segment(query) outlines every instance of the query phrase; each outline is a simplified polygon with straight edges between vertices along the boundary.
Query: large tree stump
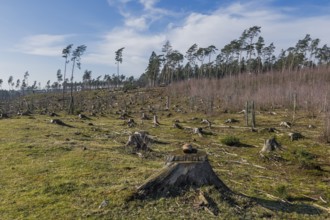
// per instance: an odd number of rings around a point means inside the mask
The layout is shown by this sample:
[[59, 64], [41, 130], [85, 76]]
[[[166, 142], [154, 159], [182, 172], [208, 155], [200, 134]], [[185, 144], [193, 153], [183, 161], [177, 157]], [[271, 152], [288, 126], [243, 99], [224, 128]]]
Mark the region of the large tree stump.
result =
[[174, 196], [179, 194], [190, 187], [197, 188], [204, 186], [214, 186], [221, 192], [232, 192], [217, 176], [209, 163], [206, 153], [195, 149], [189, 144], [185, 144], [182, 149], [173, 152], [168, 155], [166, 159], [166, 164], [164, 168], [154, 175], [147, 179], [145, 183], [138, 187], [137, 192], [137, 197], [154, 196]]

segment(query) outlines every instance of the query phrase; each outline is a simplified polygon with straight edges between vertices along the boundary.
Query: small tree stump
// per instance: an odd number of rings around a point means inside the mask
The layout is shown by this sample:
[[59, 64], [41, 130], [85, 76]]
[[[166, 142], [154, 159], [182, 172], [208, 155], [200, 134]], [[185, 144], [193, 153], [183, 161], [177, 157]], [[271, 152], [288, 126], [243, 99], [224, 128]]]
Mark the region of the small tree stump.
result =
[[59, 119], [51, 119], [50, 122], [54, 124], [62, 125], [65, 123], [63, 122]]
[[79, 114], [78, 117], [83, 120], [85, 119], [90, 120], [90, 118], [83, 114]]
[[174, 123], [173, 126], [173, 128], [182, 129], [184, 128], [179, 124], [177, 123]]
[[203, 129], [199, 127], [197, 128], [193, 128], [193, 133], [196, 134], [198, 134], [201, 138], [203, 135]]
[[229, 118], [231, 119], [228, 119], [224, 122], [227, 123], [235, 123], [240, 122], [236, 119], [235, 119]]
[[150, 120], [150, 118], [144, 113], [142, 113], [141, 120]]
[[150, 141], [150, 138], [148, 136], [148, 132], [140, 131], [142, 132], [136, 132], [132, 135], [130, 135], [126, 144], [126, 148], [128, 146], [134, 146], [134, 150], [149, 150], [148, 146], [147, 146]]
[[293, 132], [294, 133], [289, 133], [289, 136], [291, 140], [292, 141], [298, 140], [305, 137], [303, 135], [299, 133]]
[[128, 127], [134, 127], [136, 124], [134, 120], [135, 119], [130, 119], [132, 118], [128, 119], [127, 123]]
[[291, 128], [292, 124], [289, 122], [282, 121], [280, 124], [280, 126], [284, 127]]
[[169, 96], [166, 96], [166, 103], [165, 110], [169, 110], [170, 106], [169, 108], [170, 104], [170, 100]]
[[119, 119], [124, 120], [125, 120], [129, 117], [131, 117], [126, 113], [122, 113], [120, 117], [119, 118]]
[[153, 121], [154, 127], [156, 127], [160, 125], [160, 123], [158, 121], [157, 115], [154, 115]]
[[264, 153], [268, 153], [275, 150], [280, 149], [281, 149], [281, 145], [277, 142], [275, 138], [273, 136], [273, 138], [265, 140], [264, 146], [263, 147], [261, 151], [259, 152]]
[[246, 110], [244, 108], [242, 111], [238, 112], [238, 114], [245, 114]]
[[202, 119], [201, 123], [203, 124], [207, 124], [207, 127], [210, 128], [211, 128], [211, 122], [210, 121], [206, 119]]
[[58, 117], [59, 115], [53, 112], [52, 112], [48, 114], [50, 115], [48, 116], [53, 117]]

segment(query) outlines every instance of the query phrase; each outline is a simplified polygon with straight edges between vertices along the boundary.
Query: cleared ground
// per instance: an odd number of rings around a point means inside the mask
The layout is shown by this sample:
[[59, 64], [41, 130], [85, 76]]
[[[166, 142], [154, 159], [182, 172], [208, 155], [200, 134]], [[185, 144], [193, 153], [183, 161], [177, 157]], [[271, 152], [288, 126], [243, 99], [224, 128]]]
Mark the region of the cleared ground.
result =
[[[77, 219], [81, 218], [98, 219], [247, 219], [269, 218], [278, 219], [330, 219], [330, 145], [322, 142], [319, 138], [323, 131], [323, 116], [318, 114], [316, 118], [311, 118], [307, 112], [297, 111], [294, 125], [290, 128], [279, 127], [280, 122], [292, 120], [292, 112], [281, 109], [275, 110], [276, 116], [267, 112], [256, 111], [257, 132], [252, 132], [250, 128], [245, 127], [244, 116], [235, 112], [224, 113], [216, 108], [210, 114], [203, 114], [190, 111], [189, 105], [179, 100], [173, 99], [169, 110], [164, 110], [165, 98], [159, 99], [159, 94], [151, 93], [141, 104], [137, 99], [129, 108], [128, 113], [136, 121], [137, 126], [129, 128], [116, 112], [123, 107], [116, 104], [107, 114], [91, 116], [90, 120], [84, 120], [58, 112], [60, 119], [72, 128], [49, 123], [52, 117], [35, 113], [30, 116], [18, 116], [0, 120], [0, 219]], [[245, 207], [239, 205], [233, 206], [222, 199], [218, 192], [212, 186], [201, 189], [212, 197], [219, 209], [219, 216], [214, 216], [204, 209], [199, 210], [193, 207], [196, 194], [193, 190], [188, 190], [185, 194], [175, 197], [140, 200], [129, 200], [132, 193], [144, 180], [164, 166], [164, 157], [168, 152], [179, 149], [187, 141], [198, 149], [206, 152], [215, 172], [224, 183], [235, 192], [244, 194], [256, 202]], [[124, 146], [130, 133], [141, 130], [147, 131], [156, 139], [169, 144], [153, 144], [149, 146], [153, 151], [140, 157]], [[278, 151], [263, 158], [259, 153], [265, 140], [274, 136], [283, 147], [283, 151]], [[202, 117], [212, 121], [212, 128], [203, 128], [208, 134], [200, 136], [188, 130], [173, 128], [174, 120], [178, 120], [183, 127], [206, 127], [201, 122]], [[156, 106], [160, 126], [154, 128], [151, 120], [140, 121], [141, 111], [152, 117], [147, 105]], [[229, 147], [221, 142], [228, 136], [238, 137], [241, 145]], [[305, 138], [292, 142], [287, 134], [294, 131], [301, 133]], [[271, 126], [279, 131], [273, 134], [262, 130]], [[230, 118], [238, 119], [239, 123], [229, 124], [224, 122]], [[103, 200], [108, 200], [108, 205], [98, 208]], [[316, 127], [309, 129], [308, 124]]]

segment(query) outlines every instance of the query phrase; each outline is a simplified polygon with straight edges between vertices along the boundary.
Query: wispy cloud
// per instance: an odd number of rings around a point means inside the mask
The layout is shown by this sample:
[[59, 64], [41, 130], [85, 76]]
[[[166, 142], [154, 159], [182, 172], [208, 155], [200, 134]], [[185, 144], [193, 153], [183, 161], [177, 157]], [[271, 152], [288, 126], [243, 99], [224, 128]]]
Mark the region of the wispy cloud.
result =
[[140, 31], [145, 30], [149, 27], [148, 26], [146, 19], [147, 18], [141, 17], [134, 18], [130, 17], [125, 20], [125, 24], [126, 26]]
[[102, 41], [98, 43], [94, 49], [94, 51], [90, 51], [84, 58], [84, 62], [92, 64], [99, 64], [108, 65], [115, 69], [115, 51], [122, 47], [125, 47], [123, 54], [123, 63], [121, 68], [122, 70], [121, 72], [132, 75], [135, 74], [142, 74], [146, 68], [146, 64], [148, 61], [148, 56], [150, 56], [151, 52], [160, 46], [166, 39], [164, 35], [145, 35], [141, 33], [131, 29], [116, 29], [104, 35]]
[[[135, 29], [139, 31], [144, 31], [148, 29], [153, 23], [161, 19], [165, 16], [173, 16], [177, 13], [170, 11], [163, 8], [156, 7], [156, 5], [159, 0], [141, 0], [137, 1], [125, 0], [108, 0], [109, 5], [117, 8], [117, 9], [123, 17], [123, 22], [125, 26], [131, 28]], [[140, 7], [136, 7], [137, 3]], [[132, 7], [133, 4], [135, 7]]]
[[60, 55], [63, 48], [63, 44], [71, 35], [57, 35], [41, 34], [39, 35], [35, 35], [26, 37], [21, 40], [13, 49], [21, 53], [29, 54], [33, 55], [50, 56], [58, 56]]
[[[238, 38], [245, 29], [256, 25], [262, 27], [261, 32], [261, 36], [265, 37], [266, 44], [274, 43], [278, 51], [295, 45], [298, 40], [303, 38], [308, 32], [314, 38], [320, 38], [322, 44], [329, 43], [328, 37], [330, 34], [330, 30], [321, 27], [327, 27], [330, 15], [306, 17], [295, 17], [285, 13], [281, 10], [253, 2], [244, 4], [238, 3], [234, 3], [225, 7], [220, 7], [216, 10], [207, 14], [203, 13], [191, 13], [181, 20], [175, 20], [160, 32], [155, 35], [150, 35], [149, 31], [141, 32], [143, 28], [148, 29], [148, 21], [145, 16], [150, 16], [155, 9], [156, 0], [139, 0], [145, 10], [151, 12], [139, 18], [134, 19], [126, 17], [126, 26], [120, 28], [116, 28], [105, 34], [92, 52], [85, 57], [85, 61], [92, 63], [96, 63], [109, 65], [115, 68], [114, 56], [114, 52], [121, 47], [125, 47], [123, 55], [124, 60], [122, 67], [123, 73], [132, 74], [140, 74], [144, 72], [151, 52], [161, 53], [161, 48], [165, 41], [169, 40], [174, 48], [184, 54], [191, 45], [195, 43], [202, 47], [206, 47], [210, 45], [214, 45], [219, 49], [232, 40]], [[120, 1], [123, 3], [129, 3], [129, 1]], [[135, 25], [140, 28], [131, 28]]]

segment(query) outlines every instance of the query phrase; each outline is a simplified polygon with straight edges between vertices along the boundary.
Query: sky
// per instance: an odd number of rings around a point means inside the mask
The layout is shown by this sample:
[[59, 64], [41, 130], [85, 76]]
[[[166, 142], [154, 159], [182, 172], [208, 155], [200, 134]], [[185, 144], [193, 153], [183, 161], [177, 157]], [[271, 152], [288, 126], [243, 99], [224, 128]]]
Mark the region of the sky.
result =
[[[81, 57], [81, 69], [74, 72], [74, 81], [81, 81], [84, 70], [92, 70], [92, 78], [116, 73], [115, 51], [123, 47], [123, 61], [120, 65], [120, 74], [137, 78], [145, 72], [152, 50], [161, 55], [161, 50], [166, 41], [170, 41], [173, 48], [185, 54], [189, 47], [195, 43], [200, 47], [216, 46], [219, 50], [231, 41], [238, 38], [245, 29], [254, 26], [261, 26], [261, 35], [265, 40], [266, 46], [273, 42], [277, 51], [293, 46], [308, 33], [313, 39], [317, 38], [321, 39], [320, 46], [325, 44], [330, 45], [330, 0], [324, 0], [169, 0], [0, 0], [0, 77], [3, 81], [2, 88], [8, 89], [8, 76], [13, 76], [15, 83], [18, 78], [22, 81], [25, 72], [29, 71], [29, 76], [28, 82], [30, 86], [36, 80], [44, 87], [47, 81], [55, 82], [58, 69], [64, 70], [64, 59], [61, 52], [67, 45], [72, 44], [76, 47], [83, 44], [87, 46], [87, 50]], [[69, 62], [67, 75], [71, 73], [71, 66]]]

